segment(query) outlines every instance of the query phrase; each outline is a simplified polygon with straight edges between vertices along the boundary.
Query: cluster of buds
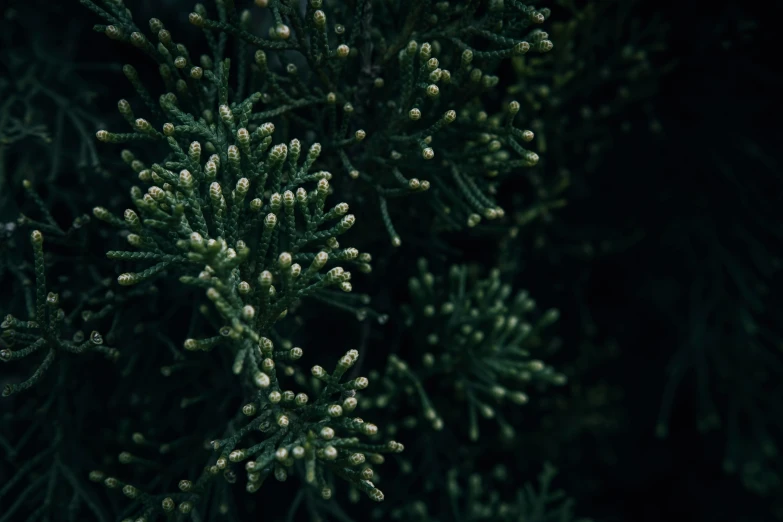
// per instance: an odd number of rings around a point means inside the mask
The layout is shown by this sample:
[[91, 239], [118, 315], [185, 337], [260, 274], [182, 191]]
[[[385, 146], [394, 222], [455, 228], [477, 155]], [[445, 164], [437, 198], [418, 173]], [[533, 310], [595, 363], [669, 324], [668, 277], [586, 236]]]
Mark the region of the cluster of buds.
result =
[[366, 389], [370, 382], [364, 376], [341, 382], [342, 377], [355, 363], [358, 357], [357, 350], [351, 350], [339, 359], [335, 369], [330, 373], [320, 366], [311, 367], [311, 375], [323, 386], [312, 401], [307, 393], [282, 389], [275, 373], [275, 360], [299, 359], [303, 352], [299, 347], [286, 351], [276, 351], [271, 340], [263, 338], [259, 346], [259, 357], [263, 357], [261, 368], [254, 379], [261, 392], [256, 400], [246, 403], [241, 412], [250, 419], [245, 427], [235, 436], [210, 443], [217, 455], [215, 463], [206, 469], [208, 474], [217, 475], [231, 469], [232, 463], [243, 465], [247, 475], [247, 491], [256, 492], [267, 476], [272, 475], [281, 482], [298, 470], [302, 471], [306, 483], [316, 489], [325, 500], [332, 496], [333, 486], [329, 476], [336, 475], [377, 501], [383, 500], [383, 494], [373, 483], [373, 466], [382, 463], [384, 453], [397, 453], [403, 450], [402, 444], [392, 441], [381, 443], [362, 441], [360, 437], [377, 439], [379, 431], [377, 425], [349, 415], [358, 407], [356, 391]]

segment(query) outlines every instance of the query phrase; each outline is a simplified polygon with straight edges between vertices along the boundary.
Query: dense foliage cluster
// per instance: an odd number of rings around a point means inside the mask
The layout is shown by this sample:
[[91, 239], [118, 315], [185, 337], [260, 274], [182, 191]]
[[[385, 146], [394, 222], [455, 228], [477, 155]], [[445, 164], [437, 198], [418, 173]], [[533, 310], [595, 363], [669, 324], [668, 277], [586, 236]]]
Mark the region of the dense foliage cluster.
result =
[[[633, 460], [645, 438], [678, 439], [683, 408], [692, 406], [703, 442], [724, 444], [708, 458], [722, 464], [731, 491], [760, 507], [742, 513], [748, 522], [783, 516], [781, 429], [775, 398], [781, 376], [779, 317], [780, 177], [776, 161], [750, 131], [737, 130], [735, 156], [702, 142], [699, 150], [715, 171], [713, 195], [684, 196], [668, 186], [646, 199], [621, 190], [628, 176], [666, 164], [678, 130], [660, 93], [686, 55], [671, 35], [675, 19], [641, 1], [397, 0], [216, 0], [190, 5], [187, 0], [75, 0], [55, 5], [37, 0], [0, 7], [0, 389], [0, 521], [275, 521], [576, 522], [643, 519], [605, 495], [614, 488], [632, 488], [660, 464]], [[681, 271], [669, 279], [651, 255], [626, 281], [643, 296], [630, 307], [605, 295], [601, 269], [617, 274], [615, 263], [634, 261], [657, 234], [662, 250], [685, 253]], [[702, 41], [742, 45], [755, 26], [724, 22]], [[636, 200], [670, 204], [673, 219], [661, 226], [627, 204]], [[647, 329], [643, 315], [655, 316], [671, 337], [629, 333]], [[692, 513], [693, 521], [724, 516], [719, 506]], [[738, 202], [731, 220], [716, 211], [720, 202]], [[650, 353], [636, 349], [647, 336], [660, 341]], [[45, 29], [56, 22], [69, 29], [58, 37]], [[708, 217], [692, 215], [691, 203]]]

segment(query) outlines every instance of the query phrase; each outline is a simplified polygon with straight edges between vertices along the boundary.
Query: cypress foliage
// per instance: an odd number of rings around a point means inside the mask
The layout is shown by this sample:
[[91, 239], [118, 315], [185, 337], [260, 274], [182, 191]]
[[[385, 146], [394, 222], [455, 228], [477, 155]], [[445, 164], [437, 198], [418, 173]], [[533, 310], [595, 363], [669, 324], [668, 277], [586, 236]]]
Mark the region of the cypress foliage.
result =
[[[644, 517], [674, 517], [651, 484], [667, 470], [675, 489], [706, 480], [660, 455], [689, 437], [702, 448], [704, 469], [722, 470], [711, 503], [693, 502], [690, 520], [762, 520], [781, 516], [781, 428], [774, 399], [781, 371], [779, 327], [779, 163], [767, 140], [733, 103], [732, 149], [717, 148], [699, 124], [688, 141], [666, 91], [695, 63], [723, 48], [732, 60], [760, 29], [740, 7], [720, 8], [693, 29], [699, 41], [683, 48], [673, 11], [639, 1], [399, 0], [182, 0], [85, 0], [52, 4], [33, 0], [0, 7], [0, 390], [0, 521], [274, 521], [578, 522], [645, 519], [634, 510], [634, 493], [645, 499]], [[663, 187], [650, 182], [687, 142], [714, 172], [709, 192], [697, 178]], [[687, 106], [717, 128], [724, 124], [701, 99]], [[632, 192], [631, 176], [647, 186]]]

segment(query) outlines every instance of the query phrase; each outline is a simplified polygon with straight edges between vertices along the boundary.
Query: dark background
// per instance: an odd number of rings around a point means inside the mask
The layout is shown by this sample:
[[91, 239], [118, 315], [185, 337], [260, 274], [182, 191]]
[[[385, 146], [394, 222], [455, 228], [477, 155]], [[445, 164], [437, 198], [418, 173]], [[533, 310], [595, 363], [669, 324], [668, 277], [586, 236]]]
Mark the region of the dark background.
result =
[[[781, 90], [783, 79], [771, 55], [776, 41], [773, 3], [723, 2], [708, 4], [693, 2], [646, 2], [647, 11], [661, 13], [672, 27], [667, 55], [678, 62], [672, 73], [664, 77], [655, 105], [664, 129], [665, 139], [656, 143], [631, 136], [611, 153], [607, 163], [590, 182], [591, 194], [566, 210], [563, 220], [578, 223], [586, 216], [605, 225], [623, 227], [630, 222], [644, 231], [644, 238], [628, 250], [593, 264], [587, 298], [601, 328], [615, 332], [623, 349], [621, 372], [630, 412], [630, 434], [625, 438], [620, 463], [611, 469], [603, 469], [609, 486], [603, 495], [588, 502], [597, 512], [617, 513], [617, 520], [774, 520], [770, 505], [741, 489], [735, 476], [724, 475], [721, 458], [725, 449], [721, 431], [703, 436], [697, 429], [698, 405], [693, 371], [688, 372], [675, 400], [668, 439], [655, 438], [655, 424], [667, 366], [693, 326], [688, 293], [697, 280], [719, 263], [713, 241], [736, 254], [743, 271], [743, 243], [730, 230], [740, 222], [778, 257], [781, 253], [780, 228], [783, 211], [780, 138]], [[715, 296], [730, 303], [738, 298], [714, 276]], [[747, 153], [746, 144], [753, 144], [770, 157], [769, 168]], [[733, 384], [719, 381], [713, 384], [718, 397], [731, 396]], [[763, 412], [762, 423], [780, 422], [781, 409]], [[777, 238], [760, 230], [764, 222], [778, 230]], [[780, 291], [780, 276], [771, 279], [772, 288]], [[730, 348], [742, 352], [748, 348], [739, 344]], [[780, 293], [771, 298], [779, 309]], [[725, 322], [710, 325], [719, 331]], [[712, 343], [710, 349], [724, 349]]]

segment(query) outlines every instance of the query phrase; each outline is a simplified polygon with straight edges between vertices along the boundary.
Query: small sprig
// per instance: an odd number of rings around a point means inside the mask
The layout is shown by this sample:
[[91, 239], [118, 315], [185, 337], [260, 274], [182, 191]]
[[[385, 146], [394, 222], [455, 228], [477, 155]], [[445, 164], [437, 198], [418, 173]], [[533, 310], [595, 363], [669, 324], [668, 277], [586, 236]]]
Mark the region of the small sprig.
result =
[[73, 342], [62, 339], [62, 329], [67, 316], [59, 304], [59, 294], [47, 292], [43, 246], [44, 236], [39, 230], [34, 230], [30, 235], [34, 256], [35, 284], [35, 301], [28, 320], [22, 320], [8, 314], [0, 325], [3, 330], [2, 337], [7, 347], [0, 349], [0, 361], [9, 362], [25, 358], [39, 352], [46, 352], [44, 357], [32, 375], [21, 383], [5, 385], [2, 393], [4, 397], [25, 391], [37, 383], [54, 362], [55, 358], [63, 353], [79, 354], [90, 351], [96, 351], [115, 359], [119, 353], [114, 349], [103, 346], [103, 338], [99, 332], [93, 331], [85, 341], [83, 334], [74, 338], [81, 339]]
[[504, 436], [511, 437], [514, 433], [510, 423], [505, 420], [500, 407], [505, 403], [522, 405], [528, 402], [527, 388], [565, 384], [566, 377], [535, 357], [545, 341], [543, 335], [544, 329], [558, 319], [558, 310], [550, 310], [541, 315], [535, 313], [535, 303], [524, 290], [513, 294], [511, 286], [501, 283], [499, 272], [494, 270], [487, 279], [471, 280], [467, 266], [452, 266], [445, 282], [430, 272], [424, 259], [419, 261], [420, 275], [409, 280], [410, 303], [407, 307], [407, 325], [414, 334], [417, 356], [409, 362], [395, 353], [390, 356], [383, 380], [387, 391], [376, 398], [375, 405], [385, 407], [399, 402], [397, 396], [402, 390], [419, 409], [420, 415], [436, 430], [457, 420], [444, 416], [454, 408], [442, 404], [444, 397], [453, 396], [467, 403], [467, 423], [470, 440], [477, 440], [479, 436], [479, 417], [497, 420]]
[[[91, 479], [102, 482], [111, 489], [120, 489], [126, 496], [141, 503], [146, 517], [158, 512], [167, 513], [176, 508], [185, 513], [197, 506], [212, 480], [222, 477], [230, 483], [236, 482], [239, 469], [244, 468], [247, 477], [246, 492], [255, 494], [270, 475], [283, 482], [292, 474], [300, 475], [308, 486], [314, 488], [323, 499], [331, 499], [334, 489], [333, 478], [342, 479], [378, 503], [384, 499], [383, 493], [373, 484], [374, 466], [383, 462], [383, 454], [403, 452], [403, 445], [394, 441], [378, 443], [379, 427], [349, 414], [357, 408], [356, 391], [366, 389], [370, 382], [364, 377], [356, 377], [343, 382], [344, 375], [356, 362], [359, 352], [351, 350], [341, 357], [331, 374], [320, 366], [312, 366], [311, 374], [321, 387], [314, 401], [304, 392], [297, 393], [283, 388], [275, 373], [276, 362], [297, 360], [303, 356], [302, 349], [275, 350], [272, 342], [265, 337], [247, 358], [263, 359], [253, 378], [256, 390], [241, 408], [241, 424], [222, 438], [211, 441], [212, 456], [203, 473], [195, 480], [183, 479], [179, 481], [179, 491], [153, 495], [143, 488], [122, 482], [99, 471], [93, 471]], [[119, 455], [120, 463], [154, 465], [128, 452]], [[144, 443], [144, 435], [136, 434], [133, 442]]]

